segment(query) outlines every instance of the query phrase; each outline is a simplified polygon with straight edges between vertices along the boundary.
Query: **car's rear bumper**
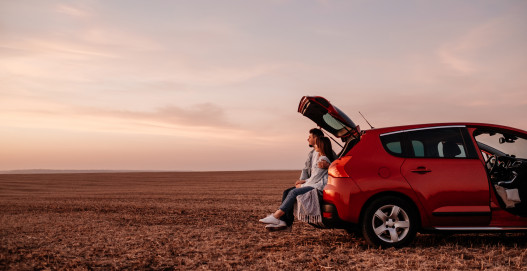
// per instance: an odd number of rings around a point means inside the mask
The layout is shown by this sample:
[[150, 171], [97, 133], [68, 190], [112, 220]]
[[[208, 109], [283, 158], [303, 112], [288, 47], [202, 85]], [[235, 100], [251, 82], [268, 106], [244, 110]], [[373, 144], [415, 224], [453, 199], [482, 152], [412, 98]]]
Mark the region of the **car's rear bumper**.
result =
[[334, 204], [326, 202], [322, 202], [321, 205], [322, 221], [326, 228], [349, 229], [357, 229], [357, 225], [352, 223], [347, 222], [341, 219], [338, 214], [336, 206]]

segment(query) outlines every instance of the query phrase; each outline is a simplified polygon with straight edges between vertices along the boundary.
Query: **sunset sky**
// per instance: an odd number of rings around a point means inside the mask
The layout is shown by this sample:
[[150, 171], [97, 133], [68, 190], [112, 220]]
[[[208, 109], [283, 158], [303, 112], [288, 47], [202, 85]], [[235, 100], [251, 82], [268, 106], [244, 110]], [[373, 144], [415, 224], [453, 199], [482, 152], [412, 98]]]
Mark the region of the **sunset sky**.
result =
[[268, 0], [116, 1], [81, 0], [77, 1], [22, 0], [12, 1], [0, 0], [0, 170], [37, 169], [202, 170], [301, 169], [308, 151], [307, 131], [316, 125], [295, 111], [303, 95], [323, 96], [336, 105], [364, 129], [368, 127], [357, 111], [362, 112], [375, 127], [420, 123], [458, 121], [496, 123], [527, 130], [527, 0], [434, 1], [422, 0], [406, 1]]

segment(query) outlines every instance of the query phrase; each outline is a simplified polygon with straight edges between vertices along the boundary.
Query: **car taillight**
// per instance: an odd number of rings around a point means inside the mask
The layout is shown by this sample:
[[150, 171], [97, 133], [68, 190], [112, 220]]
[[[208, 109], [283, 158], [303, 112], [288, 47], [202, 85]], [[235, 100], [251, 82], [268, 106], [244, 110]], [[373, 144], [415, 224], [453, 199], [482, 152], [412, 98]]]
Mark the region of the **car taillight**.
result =
[[350, 177], [347, 172], [346, 172], [344, 167], [347, 162], [351, 159], [351, 156], [344, 156], [334, 161], [330, 166], [328, 170], [328, 174], [333, 177], [337, 178]]
[[329, 219], [333, 218], [332, 215], [332, 213], [328, 212], [323, 212], [322, 214], [323, 218], [325, 218]]

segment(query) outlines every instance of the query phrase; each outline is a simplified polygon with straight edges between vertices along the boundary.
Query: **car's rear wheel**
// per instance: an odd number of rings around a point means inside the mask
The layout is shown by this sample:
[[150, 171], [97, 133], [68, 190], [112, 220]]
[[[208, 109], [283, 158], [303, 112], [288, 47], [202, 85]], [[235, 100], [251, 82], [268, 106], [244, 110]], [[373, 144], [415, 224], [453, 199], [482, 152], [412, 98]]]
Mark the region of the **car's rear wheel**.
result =
[[401, 198], [390, 196], [374, 200], [367, 208], [364, 213], [362, 221], [361, 229], [364, 237], [369, 244], [373, 246], [390, 247], [401, 247], [410, 243], [416, 235], [417, 227], [418, 222], [416, 218], [415, 212], [411, 205]]

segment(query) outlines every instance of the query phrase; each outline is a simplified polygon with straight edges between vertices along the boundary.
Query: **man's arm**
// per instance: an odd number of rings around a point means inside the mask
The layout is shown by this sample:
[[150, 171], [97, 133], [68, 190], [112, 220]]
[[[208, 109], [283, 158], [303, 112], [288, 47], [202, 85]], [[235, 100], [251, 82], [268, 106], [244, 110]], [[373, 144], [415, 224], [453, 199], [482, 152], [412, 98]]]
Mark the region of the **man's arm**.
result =
[[317, 163], [319, 164], [317, 164], [319, 168], [324, 169], [328, 169], [330, 165], [331, 164], [324, 160], [319, 162]]
[[[326, 161], [321, 161], [317, 164], [319, 168], [324, 169], [328, 169], [330, 165], [331, 164]], [[333, 150], [333, 157], [337, 158], [337, 156]], [[333, 163], [333, 160], [332, 161]]]
[[309, 152], [307, 160], [306, 160], [304, 168], [302, 170], [299, 180], [304, 180], [308, 179], [311, 175], [311, 173], [312, 155], [314, 150], [313, 150]]
[[307, 181], [303, 180], [299, 180], [295, 182], [295, 186], [296, 188], [300, 188], [302, 184], [303, 184]]

